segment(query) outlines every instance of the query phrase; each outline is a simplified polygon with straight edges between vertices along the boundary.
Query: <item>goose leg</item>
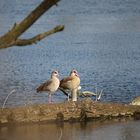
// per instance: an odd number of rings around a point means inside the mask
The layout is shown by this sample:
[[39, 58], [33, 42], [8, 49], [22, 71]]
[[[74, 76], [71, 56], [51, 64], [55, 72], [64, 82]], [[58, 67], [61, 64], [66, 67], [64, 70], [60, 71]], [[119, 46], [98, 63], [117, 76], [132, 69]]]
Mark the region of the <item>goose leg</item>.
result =
[[48, 101], [50, 104], [52, 100], [51, 93], [48, 93]]
[[70, 100], [70, 96], [68, 92], [68, 96], [67, 100], [69, 101]]
[[72, 90], [72, 101], [77, 101], [77, 89], [73, 89], [75, 90]]

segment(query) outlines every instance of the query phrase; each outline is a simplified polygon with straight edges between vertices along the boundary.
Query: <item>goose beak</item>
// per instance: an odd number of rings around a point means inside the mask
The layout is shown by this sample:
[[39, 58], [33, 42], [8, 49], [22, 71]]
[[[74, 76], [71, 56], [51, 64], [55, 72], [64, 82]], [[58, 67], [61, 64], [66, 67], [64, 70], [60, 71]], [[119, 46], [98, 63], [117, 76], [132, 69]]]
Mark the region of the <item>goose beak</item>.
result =
[[78, 77], [80, 77], [78, 73], [74, 74]]

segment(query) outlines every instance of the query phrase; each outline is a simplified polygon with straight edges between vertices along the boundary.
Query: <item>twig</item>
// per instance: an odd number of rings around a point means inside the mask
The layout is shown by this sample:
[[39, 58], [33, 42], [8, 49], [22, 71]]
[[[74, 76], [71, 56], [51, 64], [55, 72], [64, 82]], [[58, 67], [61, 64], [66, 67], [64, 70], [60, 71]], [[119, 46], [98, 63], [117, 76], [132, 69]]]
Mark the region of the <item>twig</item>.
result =
[[96, 102], [98, 97], [96, 96], [98, 96], [97, 92], [98, 94], [97, 85], [95, 88], [96, 97], [96, 101], [95, 99]]
[[97, 102], [98, 101], [100, 100], [103, 93], [103, 89], [102, 89], [97, 98]]
[[[96, 85], [95, 89], [95, 93], [90, 91], [82, 91], [82, 92], [79, 90], [78, 91], [77, 93], [79, 97], [84, 97], [95, 96], [96, 97], [95, 101], [99, 101], [100, 100], [103, 93], [103, 90], [102, 90], [98, 92], [98, 89]], [[59, 90], [63, 92], [67, 97], [68, 95], [68, 99], [71, 98], [71, 94], [70, 96], [69, 93], [65, 90], [59, 87]], [[81, 88], [81, 86], [79, 86], [79, 88], [80, 90]]]
[[2, 106], [2, 110], [3, 110], [8, 99], [10, 95], [14, 93], [16, 90], [15, 89], [11, 91], [7, 96], [4, 101], [3, 105]]
[[63, 139], [62, 138], [62, 128], [60, 128], [60, 135], [59, 140]]

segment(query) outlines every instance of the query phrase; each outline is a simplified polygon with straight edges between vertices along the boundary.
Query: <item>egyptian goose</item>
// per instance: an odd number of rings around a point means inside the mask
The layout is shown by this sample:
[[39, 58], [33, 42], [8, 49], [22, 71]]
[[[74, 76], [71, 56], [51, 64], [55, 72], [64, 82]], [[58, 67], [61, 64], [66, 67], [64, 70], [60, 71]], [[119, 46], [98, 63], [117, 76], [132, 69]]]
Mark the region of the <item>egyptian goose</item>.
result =
[[40, 85], [36, 90], [38, 91], [36, 92], [41, 92], [45, 91], [48, 92], [48, 100], [50, 104], [52, 101], [52, 94], [58, 89], [60, 82], [58, 78], [59, 74], [58, 75], [58, 71], [53, 71], [51, 74], [51, 78], [45, 82]]
[[[71, 71], [69, 76], [64, 78], [60, 81], [60, 89], [66, 90], [70, 90], [72, 97], [72, 101], [77, 101], [77, 92], [78, 88], [80, 85], [80, 78], [77, 71], [75, 70], [73, 70]], [[69, 99], [69, 94], [68, 96], [68, 101]]]

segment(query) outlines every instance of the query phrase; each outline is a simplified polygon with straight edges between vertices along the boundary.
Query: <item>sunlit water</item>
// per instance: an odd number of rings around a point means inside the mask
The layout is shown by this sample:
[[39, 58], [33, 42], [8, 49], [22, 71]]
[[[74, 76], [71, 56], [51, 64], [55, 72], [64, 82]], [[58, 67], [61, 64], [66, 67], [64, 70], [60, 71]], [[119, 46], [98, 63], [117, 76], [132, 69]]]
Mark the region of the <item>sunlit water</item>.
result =
[[140, 138], [140, 132], [139, 134], [140, 126], [140, 121], [135, 121], [137, 122], [125, 122], [121, 123], [117, 122], [103, 122], [105, 123], [92, 122], [85, 124], [76, 123], [72, 124], [66, 123], [62, 125], [48, 124], [36, 124], [32, 125], [12, 126], [6, 126], [1, 128], [0, 131], [0, 139], [3, 140], [51, 140], [139, 140]]
[[[97, 87], [97, 91], [103, 90], [103, 94], [102, 101], [108, 101], [129, 103], [135, 96], [140, 95], [140, 19], [140, 1], [138, 0], [85, 0], [62, 0], [57, 7], [55, 6], [43, 15], [27, 32], [22, 35], [22, 38], [28, 38], [52, 28], [59, 24], [65, 24], [65, 31], [53, 35], [41, 41], [37, 44], [25, 47], [14, 47], [0, 50], [0, 105], [2, 105], [7, 95], [14, 89], [17, 90], [9, 98], [6, 104], [8, 106], [12, 106], [47, 102], [47, 96], [44, 94], [36, 94], [35, 88], [49, 78], [52, 70], [57, 69], [60, 73], [60, 79], [69, 74], [70, 70], [74, 68], [78, 70], [81, 78], [81, 82], [82, 90], [95, 91]], [[15, 22], [19, 22], [35, 8], [40, 2], [40, 0], [25, 1], [19, 0], [0, 0], [0, 34], [2, 35], [12, 27]], [[55, 102], [63, 102], [66, 98], [59, 90], [53, 97]]]

